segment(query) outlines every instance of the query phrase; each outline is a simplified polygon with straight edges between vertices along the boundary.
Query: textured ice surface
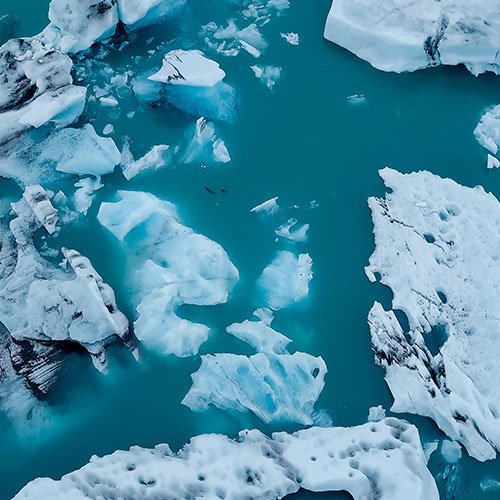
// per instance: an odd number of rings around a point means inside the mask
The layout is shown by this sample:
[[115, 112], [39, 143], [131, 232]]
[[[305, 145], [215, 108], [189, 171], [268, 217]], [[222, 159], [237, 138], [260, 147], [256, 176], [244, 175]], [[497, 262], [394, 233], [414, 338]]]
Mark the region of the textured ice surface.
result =
[[217, 137], [214, 124], [202, 117], [197, 120], [193, 129], [189, 131], [188, 143], [180, 156], [180, 162], [187, 164], [197, 162], [204, 164], [219, 163], [225, 163], [229, 162], [231, 158], [224, 142]]
[[[15, 373], [23, 378], [28, 388], [39, 398], [48, 393], [56, 378], [62, 361], [60, 346], [76, 343], [86, 348], [97, 368], [105, 370], [105, 348], [117, 335], [130, 342], [128, 322], [124, 315], [117, 309], [113, 291], [102, 279], [87, 259], [74, 250], [62, 249], [65, 259], [63, 268], [43, 258], [33, 244], [33, 236], [36, 231], [44, 227], [50, 235], [55, 231], [58, 215], [51, 204], [47, 194], [40, 186], [28, 186], [22, 199], [11, 205], [15, 216], [8, 225], [6, 220], [0, 221], [0, 322], [6, 329], [1, 333], [3, 346], [7, 345], [11, 361], [2, 356], [2, 371], [11, 382], [15, 382]], [[9, 400], [13, 410], [20, 407], [14, 402], [20, 397], [27, 411], [30, 405], [29, 396], [22, 390], [18, 397], [9, 392]]]
[[0, 145], [6, 143], [22, 133], [33, 128], [37, 128], [49, 122], [64, 127], [76, 120], [83, 110], [86, 93], [86, 88], [72, 85], [71, 68], [73, 63], [69, 57], [56, 50], [49, 49], [37, 38], [29, 39], [13, 39], [4, 44], [0, 49]]
[[196, 353], [209, 334], [209, 327], [178, 317], [176, 311], [183, 303], [203, 306], [214, 305], [226, 302], [229, 294], [238, 279], [238, 272], [220, 245], [182, 224], [175, 206], [148, 193], [119, 191], [119, 202], [101, 204], [98, 216], [99, 222], [108, 229], [136, 255], [132, 266], [135, 271], [133, 279], [137, 301], [138, 318], [134, 324], [136, 336], [150, 346], [165, 354], [171, 353], [181, 357]]
[[294, 303], [299, 301], [307, 296], [309, 292], [309, 283], [313, 277], [312, 270], [312, 260], [309, 254], [304, 254], [296, 255], [289, 251], [280, 251], [273, 260], [263, 271], [258, 281], [258, 285], [264, 294], [266, 305], [272, 309], [277, 310], [287, 307]]
[[481, 187], [469, 188], [425, 172], [404, 175], [386, 168], [380, 172], [385, 184], [392, 192], [383, 199], [370, 198], [369, 205], [372, 211], [376, 248], [365, 271], [373, 282], [377, 277], [393, 291], [392, 309], [403, 311], [408, 319], [410, 331], [405, 334], [393, 312], [386, 312], [376, 303], [368, 316], [377, 361], [386, 368], [386, 380], [394, 397], [393, 411], [415, 413], [431, 417], [450, 438], [463, 444], [471, 456], [481, 460], [492, 459], [500, 448], [500, 366], [497, 361], [500, 354], [500, 326], [497, 312], [500, 302], [498, 284], [500, 236], [500, 205], [494, 196], [485, 192]]
[[118, 12], [116, 0], [51, 0], [49, 7], [49, 18], [51, 22], [51, 27], [59, 30], [60, 36], [65, 39], [64, 44], [65, 52], [77, 52], [89, 48], [94, 42], [110, 36], [114, 34], [118, 20]]
[[497, 154], [500, 143], [500, 104], [492, 109], [484, 113], [480, 121], [474, 131], [474, 135], [480, 144], [494, 155]]
[[56, 172], [75, 174], [100, 176], [112, 172], [120, 162], [121, 156], [112, 138], [103, 138], [97, 135], [92, 125], [87, 124], [80, 128], [68, 127], [47, 135], [41, 135], [37, 132], [32, 132], [4, 147], [4, 153], [0, 160], [0, 175], [12, 178], [24, 185], [43, 182], [49, 182], [62, 176]]
[[[312, 415], [315, 403], [324, 388], [324, 379], [327, 369], [322, 358], [299, 352], [292, 354], [277, 354], [266, 352], [248, 356], [224, 353], [202, 356], [202, 363], [198, 371], [192, 375], [193, 385], [181, 403], [196, 411], [202, 411], [213, 405], [220, 409], [235, 410], [242, 412], [251, 411], [265, 422], [295, 422], [307, 425], [313, 425]], [[255, 331], [251, 343], [258, 344], [255, 340]], [[244, 325], [248, 333], [248, 324]]]
[[130, 159], [130, 161], [123, 161], [123, 152], [122, 155], [122, 164], [123, 174], [126, 179], [129, 180], [138, 175], [145, 172], [151, 173], [157, 170], [165, 167], [169, 165], [171, 161], [170, 149], [170, 145], [155, 145], [143, 156], [137, 160]]
[[119, 17], [122, 22], [127, 25], [127, 29], [134, 28], [161, 21], [178, 14], [180, 10], [185, 4], [187, 0], [117, 0]]
[[198, 50], [184, 50], [178, 49], [168, 52], [164, 57], [161, 69], [149, 77], [149, 80], [176, 85], [184, 85], [198, 87], [212, 87], [219, 82], [225, 77], [225, 72], [220, 68], [218, 63], [210, 59], [206, 58], [202, 52]]
[[269, 438], [257, 430], [241, 431], [235, 441], [223, 435], [209, 434], [195, 437], [177, 453], [173, 453], [167, 444], [159, 445], [152, 449], [134, 447], [127, 451], [118, 451], [102, 458], [92, 457], [90, 463], [57, 481], [47, 478], [36, 479], [23, 488], [13, 500], [27, 500], [45, 498], [53, 500], [83, 500], [89, 498], [141, 498], [145, 499], [174, 498], [181, 500], [191, 498], [207, 499], [222, 498], [237, 500], [252, 498], [281, 498], [302, 488], [316, 492], [347, 490], [355, 500], [377, 499], [382, 500], [437, 500], [439, 496], [434, 480], [427, 468], [417, 429], [405, 421], [389, 418], [382, 421], [349, 428], [312, 428], [291, 434], [280, 432]]
[[477, 74], [487, 71], [500, 72], [498, 49], [500, 45], [500, 3], [493, 1], [471, 0], [437, 1], [430, 0], [333, 0], [324, 31], [325, 38], [347, 49], [379, 69], [398, 72], [415, 70], [441, 64], [451, 65], [464, 64], [472, 73]]

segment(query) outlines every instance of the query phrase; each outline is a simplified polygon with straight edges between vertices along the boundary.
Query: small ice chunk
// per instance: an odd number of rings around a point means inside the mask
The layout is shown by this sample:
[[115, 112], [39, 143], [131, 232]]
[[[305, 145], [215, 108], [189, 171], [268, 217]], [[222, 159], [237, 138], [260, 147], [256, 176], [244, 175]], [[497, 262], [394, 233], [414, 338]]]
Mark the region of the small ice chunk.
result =
[[426, 462], [428, 462], [432, 454], [438, 449], [439, 445], [439, 441], [435, 440], [424, 444], [423, 445], [424, 454], [426, 458]]
[[124, 161], [122, 152], [122, 162], [123, 174], [126, 179], [129, 180], [138, 175], [146, 171], [150, 173], [169, 165], [171, 160], [170, 149], [170, 145], [155, 145], [142, 157], [135, 161]]
[[496, 158], [490, 154], [488, 154], [487, 167], [488, 169], [499, 168], [500, 166], [500, 161]]
[[241, 47], [247, 52], [251, 55], [256, 58], [258, 58], [261, 56], [261, 52], [256, 48], [243, 40], [240, 40]]
[[103, 135], [108, 135], [114, 132], [114, 126], [111, 124], [107, 124], [103, 129]]
[[[159, 22], [172, 17], [178, 15], [186, 3], [186, 0], [117, 0], [120, 20], [125, 24], [128, 31], [151, 24]], [[152, 42], [153, 36], [147, 42], [148, 44]]]
[[299, 45], [299, 35], [296, 33], [290, 32], [288, 33], [280, 33], [281, 37], [285, 39], [289, 44], [294, 45]]
[[266, 66], [257, 65], [253, 65], [251, 68], [257, 78], [263, 82], [271, 90], [277, 82], [281, 76], [282, 68], [268, 65]]
[[222, 163], [228, 163], [231, 159], [229, 152], [223, 140], [217, 138], [213, 143], [212, 150], [213, 148], [213, 153], [215, 160]]
[[367, 103], [367, 99], [365, 95], [363, 94], [354, 94], [347, 97], [347, 102], [353, 106], [360, 106]]
[[447, 439], [442, 441], [441, 448], [441, 453], [444, 459], [449, 463], [453, 464], [457, 462], [462, 457], [462, 452], [460, 444], [454, 441], [448, 440]]
[[80, 213], [86, 215], [95, 197], [95, 192], [103, 187], [100, 177], [93, 179], [91, 177], [87, 177], [81, 179], [73, 185], [77, 188], [74, 194], [74, 201], [75, 209]]
[[265, 213], [269, 215], [274, 215], [279, 210], [279, 206], [277, 202], [278, 198], [278, 196], [275, 197], [270, 199], [254, 207], [250, 210], [250, 212], [257, 213]]
[[386, 415], [386, 412], [384, 408], [380, 405], [375, 407], [371, 407], [369, 410], [368, 417], [368, 421], [371, 422], [377, 422], [384, 419]]
[[333, 427], [333, 420], [326, 410], [322, 409], [317, 411], [313, 412], [312, 418], [315, 426], [320, 427]]
[[[288, 345], [291, 341], [289, 338], [270, 327], [271, 320], [273, 319], [264, 314], [263, 319], [259, 318], [259, 321], [254, 321], [246, 320], [241, 323], [234, 323], [226, 328], [227, 333], [236, 337], [255, 348], [259, 352], [273, 352], [279, 354], [283, 353]], [[254, 315], [258, 317], [262, 310], [254, 312]]]
[[307, 241], [307, 233], [309, 229], [309, 224], [303, 224], [299, 226], [292, 230], [298, 223], [297, 219], [291, 217], [286, 223], [278, 227], [275, 231], [276, 234], [281, 237], [297, 242], [303, 242]]
[[185, 85], [199, 87], [212, 87], [219, 82], [225, 77], [225, 73], [220, 67], [218, 63], [210, 59], [206, 58], [202, 52], [198, 50], [184, 50], [179, 49], [168, 52], [164, 57], [162, 67], [158, 72], [148, 77], [148, 80], [177, 85]]
[[114, 107], [118, 105], [118, 102], [116, 98], [112, 96], [109, 96], [105, 97], [100, 97], [99, 99], [100, 103], [104, 106]]
[[309, 283], [313, 277], [312, 268], [312, 260], [309, 254], [304, 254], [296, 255], [289, 251], [280, 251], [271, 263], [263, 271], [258, 281], [259, 288], [263, 291], [266, 303], [272, 310], [278, 310], [289, 306], [294, 303], [299, 301], [307, 296], [309, 292]]

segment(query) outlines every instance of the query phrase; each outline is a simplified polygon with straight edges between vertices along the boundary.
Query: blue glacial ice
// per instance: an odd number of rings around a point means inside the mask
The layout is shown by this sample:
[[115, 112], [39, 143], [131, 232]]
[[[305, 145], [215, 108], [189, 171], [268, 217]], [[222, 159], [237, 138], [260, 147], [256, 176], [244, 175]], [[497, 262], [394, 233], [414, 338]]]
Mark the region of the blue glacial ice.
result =
[[269, 437], [256, 430], [242, 430], [234, 440], [219, 434], [206, 434], [195, 437], [175, 454], [166, 443], [158, 445], [152, 450], [136, 446], [127, 451], [119, 451], [101, 458], [93, 457], [87, 465], [59, 480], [40, 478], [29, 483], [15, 496], [13, 500], [36, 500], [43, 498], [54, 500], [84, 500], [88, 498], [142, 498], [146, 500], [175, 497], [180, 500], [195, 498], [201, 499], [228, 498], [235, 500], [254, 498], [282, 498], [303, 488], [314, 492], [348, 491], [355, 500], [377, 499], [382, 500], [438, 500], [439, 496], [435, 482], [428, 469], [417, 429], [405, 421], [392, 418], [387, 418], [377, 423], [369, 423], [355, 427], [311, 428], [294, 433], [278, 432]]
[[394, 72], [412, 71], [441, 64], [448, 65], [464, 64], [474, 75], [488, 71], [500, 74], [500, 62], [498, 50], [500, 42], [500, 5], [496, 2], [486, 2], [479, 0], [456, 0], [450, 2], [427, 0], [333, 0], [324, 31], [325, 38], [347, 49], [379, 69]]
[[263, 271], [258, 281], [258, 286], [263, 294], [266, 305], [273, 310], [277, 310], [285, 308], [305, 298], [309, 293], [309, 283], [312, 279], [312, 260], [308, 253], [297, 255], [290, 251], [279, 251], [273, 260]]
[[392, 309], [403, 311], [409, 321], [409, 332], [404, 332], [393, 311], [387, 312], [376, 302], [368, 317], [377, 362], [385, 368], [387, 383], [394, 397], [393, 411], [414, 413], [430, 417], [452, 439], [464, 445], [470, 456], [482, 461], [494, 458], [500, 449], [500, 367], [497, 361], [500, 355], [500, 326], [497, 313], [500, 302], [498, 284], [500, 236], [500, 205], [496, 198], [479, 187], [469, 188], [425, 171], [404, 175], [387, 168], [380, 172], [385, 184], [392, 191], [383, 198], [370, 198], [369, 203], [373, 219], [376, 248], [365, 271], [372, 282], [378, 279], [393, 291]]
[[220, 304], [226, 302], [231, 291], [240, 276], [222, 246], [182, 224], [175, 206], [148, 193], [127, 191], [118, 191], [119, 202], [102, 203], [98, 215], [99, 222], [116, 236], [135, 255], [131, 266], [135, 270], [132, 279], [135, 292], [138, 317], [134, 324], [135, 333], [138, 339], [162, 353], [188, 356], [196, 353], [201, 345], [208, 337], [210, 330], [206, 325], [198, 324], [179, 317], [176, 313], [177, 309], [184, 304], [203, 306]]

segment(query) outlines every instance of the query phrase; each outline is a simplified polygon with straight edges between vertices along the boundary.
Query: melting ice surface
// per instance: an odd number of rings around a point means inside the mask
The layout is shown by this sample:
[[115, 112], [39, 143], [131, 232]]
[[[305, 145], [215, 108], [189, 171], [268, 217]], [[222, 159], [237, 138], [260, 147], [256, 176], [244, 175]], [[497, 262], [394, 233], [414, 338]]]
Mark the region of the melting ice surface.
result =
[[[11, 42], [6, 54], [16, 54], [2, 91], [0, 172], [1, 214], [6, 241], [0, 261], [11, 277], [16, 247], [26, 251], [42, 271], [22, 285], [42, 289], [43, 300], [15, 315], [37, 325], [20, 344], [12, 335], [18, 322], [0, 326], [2, 372], [0, 430], [2, 495], [10, 499], [34, 477], [47, 477], [25, 487], [20, 498], [108, 496], [118, 473], [125, 492], [152, 497], [179, 487], [179, 496], [283, 496], [299, 489], [349, 491], [353, 498], [437, 498], [432, 471], [443, 498], [492, 499], [498, 482], [498, 460], [478, 465], [457, 442], [474, 441], [488, 459], [492, 451], [474, 437], [477, 412], [448, 432], [453, 443], [425, 420], [403, 415], [420, 428], [384, 415], [392, 402], [370, 348], [367, 314], [375, 299], [390, 309], [387, 294], [368, 283], [361, 273], [374, 246], [365, 198], [383, 193], [376, 171], [388, 163], [400, 171], [429, 170], [467, 186], [479, 183], [498, 194], [493, 162], [471, 134], [482, 115], [499, 102], [498, 81], [493, 76], [476, 78], [459, 69], [440, 69], [409, 75], [384, 75], [320, 38], [331, 2], [319, 0], [315, 6], [287, 0], [214, 2], [175, 0], [56, 2], [44, 10], [37, 30], [22, 31], [25, 19], [39, 11], [23, 2], [20, 30], [7, 36], [43, 34], [27, 43]], [[495, 46], [494, 6], [457, 3], [454, 13], [422, 1], [423, 18], [414, 52], [423, 65], [466, 63], [473, 73], [496, 68], [489, 46]], [[411, 344], [424, 378], [453, 340], [441, 323], [422, 336], [431, 354], [420, 358], [404, 324], [401, 345]], [[139, 363], [115, 342], [123, 311], [135, 330], [141, 353]], [[70, 355], [49, 336], [71, 331], [81, 347]], [[462, 43], [465, 31], [478, 56], [457, 54], [447, 45], [454, 37]], [[27, 213], [35, 226], [17, 225], [18, 243], [8, 224], [16, 220], [10, 202]], [[14, 434], [11, 424], [31, 415], [29, 439]], [[493, 114], [479, 136], [496, 140], [496, 118]], [[35, 309], [54, 298], [43, 283], [60, 294], [51, 314]], [[444, 402], [463, 397], [438, 378]], [[185, 84], [149, 79], [165, 69]], [[496, 413], [481, 391], [474, 408]], [[192, 61], [206, 65], [207, 74], [192, 74]], [[88, 352], [98, 368], [108, 370], [106, 377], [91, 369]], [[413, 19], [389, 10], [387, 19]], [[491, 19], [491, 28], [474, 21], [481, 17]], [[326, 427], [294, 432], [312, 423]], [[184, 396], [197, 413], [180, 404]], [[352, 8], [374, 5], [351, 1]], [[417, 4], [398, 2], [402, 10]], [[367, 44], [373, 55], [380, 44]], [[403, 38], [415, 28], [410, 21]]]

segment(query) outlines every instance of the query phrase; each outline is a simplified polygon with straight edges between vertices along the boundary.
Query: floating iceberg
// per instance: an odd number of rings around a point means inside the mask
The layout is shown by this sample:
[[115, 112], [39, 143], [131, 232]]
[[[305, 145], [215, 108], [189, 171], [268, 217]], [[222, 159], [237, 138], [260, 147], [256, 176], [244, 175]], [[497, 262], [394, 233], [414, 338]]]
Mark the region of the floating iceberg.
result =
[[133, 447], [128, 451], [118, 451], [102, 458], [94, 457], [81, 469], [66, 475], [59, 482], [49, 478], [36, 479], [23, 488], [13, 500], [27, 500], [45, 498], [56, 500], [118, 497], [153, 499], [174, 497], [180, 500], [191, 498], [207, 499], [222, 498], [241, 500], [248, 498], [282, 498], [303, 488], [314, 492], [348, 491], [355, 500], [376, 498], [380, 500], [438, 500], [439, 496], [435, 482], [427, 467], [417, 429], [403, 420], [388, 418], [382, 421], [349, 428], [325, 428], [315, 427], [290, 434], [284, 432], [274, 433], [270, 439], [257, 430], [241, 431], [235, 441], [221, 434], [208, 434], [195, 437], [177, 453], [173, 453], [167, 444], [159, 445], [152, 449]]
[[172, 158], [170, 154], [171, 152], [169, 145], [155, 145], [143, 156], [137, 160], [133, 160], [133, 158], [129, 161], [123, 162], [123, 152], [122, 155], [122, 164], [123, 174], [126, 179], [129, 180], [142, 173], [147, 172], [151, 173], [152, 172], [165, 167], [169, 165]]
[[267, 306], [274, 310], [278, 310], [289, 306], [294, 303], [299, 301], [307, 296], [309, 292], [309, 283], [313, 277], [312, 270], [312, 260], [309, 254], [304, 254], [296, 255], [289, 251], [280, 251], [273, 260], [263, 271], [258, 281], [258, 286], [263, 292]]
[[138, 318], [134, 324], [136, 337], [164, 354], [183, 356], [195, 354], [203, 342], [208, 338], [209, 330], [207, 326], [193, 323], [176, 315], [176, 310], [184, 304], [204, 306], [225, 303], [229, 294], [238, 279], [238, 272], [221, 246], [181, 223], [175, 206], [148, 193], [119, 191], [119, 202], [101, 204], [98, 216], [98, 221], [134, 252], [135, 259], [131, 266], [136, 271], [133, 279], [137, 301]]
[[70, 174], [101, 176], [112, 172], [121, 159], [120, 152], [111, 138], [103, 138], [98, 135], [92, 125], [87, 124], [80, 128], [68, 127], [49, 134], [44, 134], [34, 131], [11, 143], [3, 149], [4, 157], [0, 159], [0, 175], [14, 179], [22, 185], [44, 182], [49, 183], [62, 176], [58, 172]]
[[39, 186], [31, 186], [26, 189], [22, 199], [11, 206], [16, 216], [10, 221], [9, 230], [5, 221], [0, 223], [0, 322], [5, 328], [3, 343], [10, 344], [9, 351], [13, 370], [24, 379], [28, 388], [38, 397], [47, 394], [55, 381], [63, 358], [61, 349], [78, 343], [89, 352], [96, 367], [103, 372], [106, 366], [105, 347], [117, 337], [121, 337], [135, 353], [135, 347], [129, 333], [128, 321], [117, 308], [113, 291], [102, 279], [87, 259], [74, 250], [62, 249], [65, 258], [66, 270], [40, 256], [33, 243], [33, 235], [38, 229], [45, 228], [49, 234], [55, 233], [58, 216], [45, 191]]
[[500, 236], [500, 205], [494, 196], [485, 192], [481, 187], [469, 188], [425, 172], [404, 175], [386, 168], [380, 172], [385, 184], [391, 191], [384, 199], [370, 198], [376, 247], [365, 272], [371, 281], [378, 279], [393, 290], [392, 308], [405, 313], [409, 323], [409, 332], [404, 332], [394, 313], [385, 311], [377, 302], [370, 311], [369, 322], [376, 359], [386, 370], [386, 380], [394, 397], [393, 411], [413, 413], [431, 417], [450, 438], [463, 444], [471, 456], [482, 461], [493, 458], [500, 449], [500, 367], [496, 361], [500, 355], [500, 325], [497, 313], [500, 302], [498, 284]]
[[118, 6], [118, 11], [120, 19], [126, 26], [128, 30], [133, 29], [161, 21], [176, 15], [186, 3], [186, 0], [117, 0]]
[[484, 2], [480, 0], [456, 0], [450, 2], [427, 0], [333, 0], [324, 31], [325, 38], [347, 49], [379, 69], [394, 72], [412, 71], [440, 64], [451, 65], [463, 64], [475, 75], [488, 71], [500, 73], [500, 59], [498, 53], [500, 42], [500, 5], [496, 2]]
[[74, 203], [76, 211], [83, 214], [83, 215], [87, 215], [87, 213], [92, 204], [95, 197], [95, 192], [103, 187], [100, 177], [94, 179], [87, 177], [82, 179], [75, 183], [76, 190], [74, 194]]
[[202, 51], [196, 50], [184, 50], [179, 49], [168, 52], [164, 57], [161, 69], [149, 77], [149, 80], [176, 85], [184, 85], [198, 87], [212, 87], [216, 84], [224, 79], [225, 73], [220, 67], [218, 63], [205, 57]]
[[12, 39], [4, 44], [0, 49], [0, 146], [31, 129], [37, 128], [47, 123], [51, 123], [57, 126], [65, 126], [75, 121], [83, 111], [86, 93], [85, 87], [74, 86], [70, 72], [72, 67], [71, 59], [59, 51], [46, 48], [38, 38]]

